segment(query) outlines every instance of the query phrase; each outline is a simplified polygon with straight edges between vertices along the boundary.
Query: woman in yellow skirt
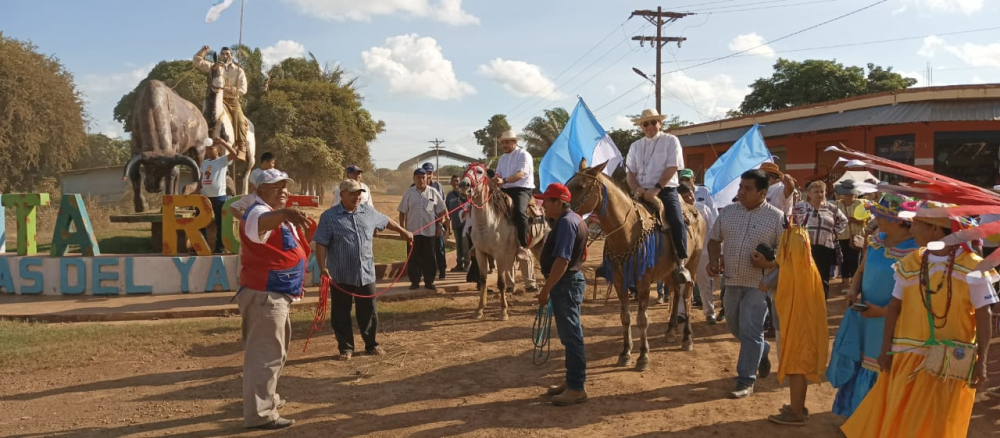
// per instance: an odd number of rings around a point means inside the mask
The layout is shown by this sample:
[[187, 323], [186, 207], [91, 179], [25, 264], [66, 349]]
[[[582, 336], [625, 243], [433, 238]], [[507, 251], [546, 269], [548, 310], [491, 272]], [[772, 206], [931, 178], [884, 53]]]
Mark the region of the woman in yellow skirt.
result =
[[[991, 283], [997, 280], [995, 272], [978, 273], [975, 268], [982, 259], [966, 245], [949, 246], [936, 250], [925, 248], [931, 242], [938, 242], [953, 231], [972, 225], [967, 219], [922, 217], [918, 210], [910, 231], [921, 248], [901, 260], [896, 266], [895, 285], [886, 320], [886, 326], [879, 363], [881, 372], [875, 385], [841, 429], [848, 438], [875, 437], [908, 438], [912, 437], [961, 438], [967, 434], [977, 384], [985, 380], [990, 328], [990, 305], [999, 301]], [[924, 369], [925, 359], [931, 350], [926, 344], [932, 337], [936, 340], [975, 344], [979, 332], [986, 339], [973, 351], [955, 350], [954, 358], [979, 353], [971, 370], [964, 378], [942, 377]], [[913, 210], [929, 207], [912, 205]]]
[[[768, 417], [769, 421], [784, 425], [805, 425], [808, 415], [805, 403], [808, 382], [820, 383], [825, 373], [828, 356], [828, 337], [826, 303], [822, 280], [812, 257], [808, 231], [802, 225], [790, 225], [783, 235], [776, 256], [776, 261], [780, 267], [774, 303], [778, 320], [781, 328], [778, 380], [783, 381], [787, 375], [790, 388], [790, 404], [786, 405], [776, 414]], [[762, 285], [762, 290], [766, 290], [766, 285]]]

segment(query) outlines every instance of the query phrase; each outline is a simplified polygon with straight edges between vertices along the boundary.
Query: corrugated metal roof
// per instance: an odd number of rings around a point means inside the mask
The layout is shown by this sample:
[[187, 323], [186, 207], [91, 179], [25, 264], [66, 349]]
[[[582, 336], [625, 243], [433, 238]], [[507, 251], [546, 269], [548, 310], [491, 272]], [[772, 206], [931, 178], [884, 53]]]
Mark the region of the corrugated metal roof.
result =
[[[777, 122], [765, 125], [760, 130], [765, 138], [799, 133], [830, 130], [858, 126], [888, 125], [921, 122], [966, 121], [989, 121], [1000, 120], [1000, 101], [957, 101], [949, 102], [933, 101], [898, 104], [859, 109], [841, 113], [821, 115]], [[750, 127], [734, 128], [679, 136], [680, 142], [684, 147], [736, 142]]]

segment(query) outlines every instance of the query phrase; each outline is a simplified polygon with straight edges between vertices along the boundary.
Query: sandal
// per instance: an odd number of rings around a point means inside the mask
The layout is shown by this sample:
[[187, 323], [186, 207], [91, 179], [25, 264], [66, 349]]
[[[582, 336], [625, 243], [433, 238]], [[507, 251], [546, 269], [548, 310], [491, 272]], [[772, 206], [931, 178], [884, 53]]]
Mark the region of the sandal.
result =
[[779, 414], [769, 416], [768, 420], [774, 423], [783, 425], [804, 426], [806, 423], [806, 419], [805, 415], [800, 415], [796, 414], [790, 410], [786, 410], [782, 409]]

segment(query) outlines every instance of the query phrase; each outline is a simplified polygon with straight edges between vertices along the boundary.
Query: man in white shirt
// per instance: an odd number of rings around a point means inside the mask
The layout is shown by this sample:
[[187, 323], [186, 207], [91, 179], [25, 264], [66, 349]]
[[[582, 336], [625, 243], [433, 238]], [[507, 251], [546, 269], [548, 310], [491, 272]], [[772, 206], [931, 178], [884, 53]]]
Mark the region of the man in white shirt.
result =
[[257, 185], [261, 177], [262, 172], [266, 170], [276, 168], [276, 160], [275, 155], [271, 152], [265, 152], [261, 157], [259, 167], [252, 170], [248, 179], [249, 185], [248, 190], [249, 194], [256, 193]]
[[[222, 208], [227, 199], [226, 190], [226, 185], [228, 165], [237, 157], [237, 152], [230, 144], [221, 139], [214, 139], [213, 145], [206, 148], [205, 157], [201, 165], [201, 194], [209, 199], [213, 209], [216, 232], [216, 240], [213, 248], [215, 253], [223, 252], [222, 235]], [[227, 156], [220, 156], [222, 147], [228, 151]], [[207, 235], [206, 229], [202, 229], [203, 236]]]
[[[408, 267], [408, 275], [411, 282], [411, 290], [419, 289], [421, 277], [423, 278], [427, 289], [436, 291], [435, 280], [436, 263], [435, 248], [437, 237], [443, 233], [443, 227], [442, 223], [448, 220], [445, 203], [438, 191], [428, 186], [425, 171], [421, 168], [417, 168], [413, 174], [414, 185], [405, 192], [398, 207], [399, 221], [409, 232], [413, 233], [412, 253]], [[436, 224], [432, 222], [439, 220]]]
[[513, 219], [517, 232], [518, 241], [522, 251], [519, 257], [523, 260], [526, 256], [528, 224], [527, 209], [535, 186], [534, 181], [534, 163], [530, 154], [522, 148], [517, 147], [517, 143], [520, 138], [512, 129], [502, 133], [500, 140], [504, 153], [500, 158], [496, 170], [496, 183], [513, 200]]
[[[361, 176], [363, 172], [361, 168], [355, 165], [352, 165], [347, 167], [345, 172], [347, 179], [351, 179], [359, 182], [364, 191], [362, 193], [360, 201], [361, 205], [367, 205], [374, 208], [373, 200], [370, 194], [370, 188], [365, 183], [361, 182]], [[334, 194], [333, 206], [339, 205], [341, 203], [340, 192], [338, 189]]]
[[767, 202], [785, 213], [786, 216], [790, 215], [794, 204], [793, 197], [795, 189], [796, 180], [789, 175], [782, 173], [775, 163], [765, 162], [760, 165], [760, 169], [768, 176], [770, 185], [766, 197]]
[[633, 195], [655, 205], [659, 204], [663, 226], [669, 226], [669, 232], [678, 261], [677, 267], [673, 273], [675, 281], [690, 282], [692, 277], [684, 265], [688, 256], [686, 226], [683, 220], [681, 202], [677, 193], [679, 183], [678, 170], [684, 168], [684, 161], [680, 142], [676, 136], [661, 132], [662, 122], [667, 116], [659, 115], [655, 109], [647, 109], [633, 122], [641, 127], [645, 137], [634, 142], [631, 146], [626, 158], [627, 180]]

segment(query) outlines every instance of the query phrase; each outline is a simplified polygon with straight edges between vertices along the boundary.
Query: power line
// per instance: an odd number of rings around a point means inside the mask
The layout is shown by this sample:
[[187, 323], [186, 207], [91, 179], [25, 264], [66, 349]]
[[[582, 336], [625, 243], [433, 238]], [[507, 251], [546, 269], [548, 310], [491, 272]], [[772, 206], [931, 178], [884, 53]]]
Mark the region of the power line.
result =
[[[838, 1], [840, 0], [813, 0], [802, 2], [789, 4], [766, 6], [748, 8], [738, 9], [730, 9], [733, 8], [739, 8], [743, 6], [747, 6], [756, 4], [773, 3], [773, 1], [769, 2], [752, 3], [747, 5], [737, 5], [699, 10], [690, 11], [697, 14], [720, 14], [736, 12], [741, 12], [761, 10], [780, 8], [799, 6], [821, 3], [825, 3]], [[787, 0], [779, 0], [783, 2]]]
[[[879, 40], [866, 41], [862, 42], [831, 45], [804, 48], [776, 51], [773, 53], [778, 54], [801, 52], [804, 51], [861, 46], [921, 39], [934, 36], [947, 36], [988, 31], [1000, 30], [1000, 27], [992, 27], [990, 28], [985, 28], [962, 31], [958, 31], [943, 33], [929, 34], [917, 36], [903, 37]], [[695, 59], [678, 60], [679, 63], [696, 62], [717, 59], [715, 58], [693, 58]], [[741, 54], [732, 57], [745, 57], [760, 56], [754, 54]]]
[[744, 50], [697, 64], [669, 72], [668, 73], [674, 73], [687, 70], [716, 62], [733, 57], [740, 54], [746, 53], [750, 51], [791, 37], [819, 27], [847, 17], [871, 8], [880, 4], [887, 2], [889, 0], [880, 0], [863, 7], [822, 22], [817, 24], [783, 36], [778, 38]]

